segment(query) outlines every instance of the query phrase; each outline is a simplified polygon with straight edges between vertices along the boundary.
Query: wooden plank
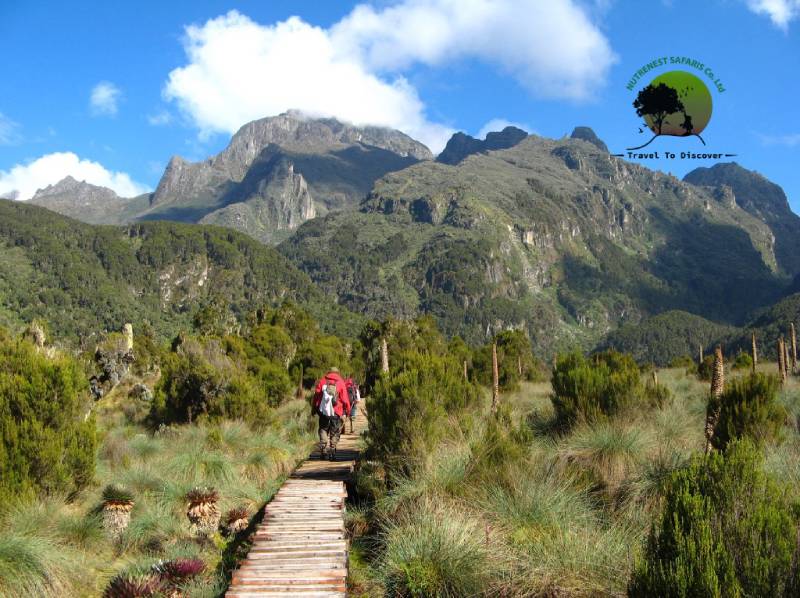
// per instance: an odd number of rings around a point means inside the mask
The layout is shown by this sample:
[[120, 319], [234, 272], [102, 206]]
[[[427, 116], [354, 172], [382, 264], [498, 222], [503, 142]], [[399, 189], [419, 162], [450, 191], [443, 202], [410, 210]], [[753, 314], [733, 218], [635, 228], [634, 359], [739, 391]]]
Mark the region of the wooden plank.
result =
[[[256, 529], [248, 556], [235, 571], [225, 598], [274, 598], [290, 596], [301, 598], [345, 598], [348, 550], [344, 521], [346, 490], [344, 483], [350, 476], [358, 455], [358, 436], [342, 435], [337, 453], [337, 460], [333, 462], [321, 459], [315, 454], [297, 468], [265, 508], [264, 517]], [[367, 426], [361, 412], [355, 422], [358, 433]]]

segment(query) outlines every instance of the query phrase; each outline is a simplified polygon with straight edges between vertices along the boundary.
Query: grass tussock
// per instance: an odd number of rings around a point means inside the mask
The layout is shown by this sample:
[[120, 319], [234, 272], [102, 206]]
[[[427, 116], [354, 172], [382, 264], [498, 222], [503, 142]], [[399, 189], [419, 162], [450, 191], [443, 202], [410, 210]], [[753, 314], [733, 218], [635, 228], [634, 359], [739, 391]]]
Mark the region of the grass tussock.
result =
[[[593, 423], [579, 422], [568, 431], [558, 425], [547, 383], [523, 384], [519, 390], [503, 395], [504, 404], [497, 417], [476, 409], [470, 422], [453, 418], [448, 432], [436, 447], [402, 475], [390, 476], [378, 460], [363, 464], [356, 481], [363, 501], [347, 521], [357, 549], [351, 557], [353, 595], [388, 596], [624, 596], [636, 559], [641, 556], [650, 527], [662, 509], [668, 479], [686, 467], [692, 456], [702, 451], [707, 385], [678, 369], [659, 371], [659, 383], [669, 389], [669, 401], [647, 405]], [[785, 483], [788, 491], [800, 496], [800, 479], [795, 468], [800, 456], [800, 436], [767, 446], [765, 467]], [[800, 400], [791, 389], [782, 392], [781, 400], [790, 415]]]
[[[213, 424], [172, 426], [153, 433], [119, 415], [99, 420], [109, 426], [101, 431], [94, 484], [68, 501], [61, 496], [4, 507], [0, 514], [0, 596], [99, 596], [111, 579], [121, 572], [149, 568], [158, 561], [176, 558], [200, 558], [205, 564], [204, 575], [184, 587], [184, 596], [212, 598], [219, 595], [227, 585], [221, 561], [228, 542], [236, 541], [220, 534], [202, 543], [192, 534], [186, 514], [186, 493], [195, 487], [214, 487], [220, 495], [219, 504], [223, 512], [242, 505], [254, 513], [276, 491], [285, 476], [310, 448], [305, 402], [297, 401], [278, 408], [284, 425], [257, 430], [240, 421], [225, 421]], [[129, 524], [116, 541], [103, 529], [101, 514], [103, 488], [115, 483], [133, 495], [134, 503]]]

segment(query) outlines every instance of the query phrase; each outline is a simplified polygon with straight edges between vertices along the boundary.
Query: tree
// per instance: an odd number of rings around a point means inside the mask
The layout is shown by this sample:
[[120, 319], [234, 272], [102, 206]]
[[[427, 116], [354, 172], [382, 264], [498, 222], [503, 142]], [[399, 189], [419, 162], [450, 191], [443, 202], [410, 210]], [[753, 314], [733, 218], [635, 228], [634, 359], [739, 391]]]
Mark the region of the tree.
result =
[[0, 328], [0, 504], [15, 496], [31, 497], [37, 493], [72, 492], [91, 481], [94, 473], [94, 458], [96, 443], [94, 419], [86, 416], [90, 402], [86, 377], [78, 363], [71, 357], [62, 354], [51, 359], [37, 349], [32, 342], [8, 337]]
[[641, 117], [651, 116], [656, 129], [656, 134], [661, 135], [664, 121], [670, 114], [684, 111], [684, 107], [678, 96], [678, 91], [662, 82], [656, 86], [648, 85], [639, 92], [633, 105], [636, 110], [637, 115]]
[[655, 134], [647, 143], [629, 150], [639, 149], [651, 143], [654, 139], [662, 134], [662, 129], [665, 119], [671, 114], [682, 111], [686, 117], [684, 104], [679, 100], [678, 91], [662, 82], [655, 86], [649, 85], [640, 90], [633, 104], [637, 115], [641, 117], [651, 117], [655, 130]]

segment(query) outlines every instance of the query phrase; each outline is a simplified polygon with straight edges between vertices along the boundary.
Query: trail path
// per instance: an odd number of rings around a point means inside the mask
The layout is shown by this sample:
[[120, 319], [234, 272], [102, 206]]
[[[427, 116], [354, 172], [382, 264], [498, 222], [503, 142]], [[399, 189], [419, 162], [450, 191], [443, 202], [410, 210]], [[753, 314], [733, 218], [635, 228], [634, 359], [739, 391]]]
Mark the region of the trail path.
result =
[[354, 424], [354, 434], [343, 434], [338, 445], [336, 462], [321, 460], [317, 450], [299, 466], [266, 507], [263, 521], [258, 527], [248, 557], [233, 574], [232, 581], [225, 598], [313, 597], [326, 598], [345, 598], [348, 555], [348, 542], [345, 535], [344, 517], [346, 493], [345, 481], [349, 479], [359, 454], [359, 437], [367, 425], [366, 420], [360, 409]]

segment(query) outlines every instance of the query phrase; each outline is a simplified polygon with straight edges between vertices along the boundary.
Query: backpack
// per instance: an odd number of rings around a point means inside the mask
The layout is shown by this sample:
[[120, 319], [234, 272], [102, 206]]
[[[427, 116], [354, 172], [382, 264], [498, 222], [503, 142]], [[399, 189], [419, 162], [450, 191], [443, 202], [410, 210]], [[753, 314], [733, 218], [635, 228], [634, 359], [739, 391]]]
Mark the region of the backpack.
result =
[[332, 395], [332, 406], [336, 406], [338, 402], [338, 394], [336, 384], [330, 381], [326, 386], [327, 392]]

